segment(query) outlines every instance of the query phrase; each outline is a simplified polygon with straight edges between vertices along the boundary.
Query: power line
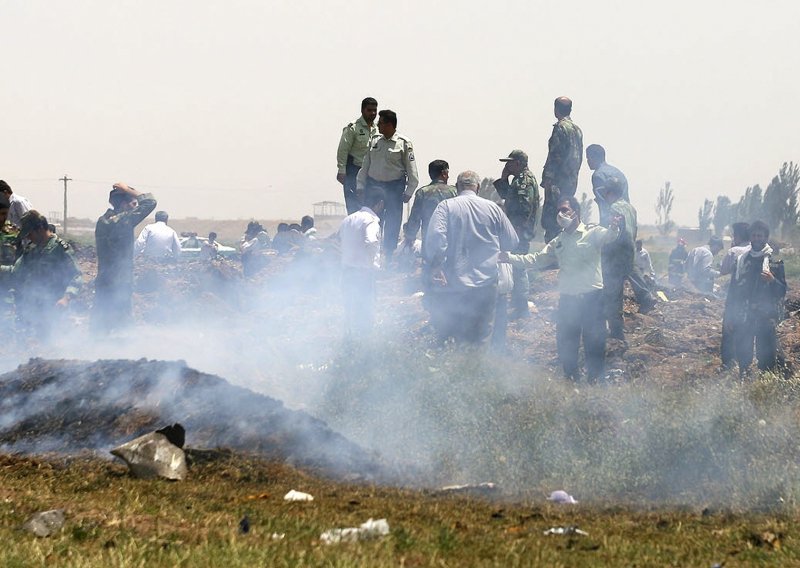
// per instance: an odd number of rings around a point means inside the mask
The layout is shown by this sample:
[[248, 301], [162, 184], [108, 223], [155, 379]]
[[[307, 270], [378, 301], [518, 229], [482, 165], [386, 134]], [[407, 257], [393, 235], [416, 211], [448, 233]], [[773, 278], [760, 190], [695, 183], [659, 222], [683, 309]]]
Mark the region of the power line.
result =
[[65, 173], [64, 178], [59, 178], [59, 181], [63, 181], [64, 185], [64, 193], [63, 216], [63, 233], [66, 237], [67, 231], [67, 217], [68, 213], [67, 204], [67, 190], [68, 182], [73, 180], [70, 177], [69, 179]]

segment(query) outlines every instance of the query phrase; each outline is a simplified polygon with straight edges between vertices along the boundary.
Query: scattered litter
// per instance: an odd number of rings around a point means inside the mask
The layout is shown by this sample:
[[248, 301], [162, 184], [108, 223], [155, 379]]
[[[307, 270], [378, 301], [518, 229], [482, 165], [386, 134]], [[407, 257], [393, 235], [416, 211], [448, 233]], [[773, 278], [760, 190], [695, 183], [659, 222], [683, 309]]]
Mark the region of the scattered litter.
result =
[[553, 491], [547, 500], [555, 503], [566, 504], [577, 504], [578, 502], [573, 496], [569, 495], [566, 491], [562, 490], [556, 490], [558, 491]]
[[249, 519], [247, 515], [246, 515], [240, 520], [239, 525], [239, 530], [240, 534], [245, 534], [249, 533], [250, 529], [250, 523]]
[[569, 536], [573, 535], [588, 536], [588, 533], [580, 529], [576, 526], [568, 526], [566, 527], [552, 527], [542, 533], [545, 535], [562, 535]]
[[152, 432], [128, 442], [111, 450], [112, 455], [119, 457], [126, 462], [132, 475], [138, 478], [145, 479], [160, 477], [172, 480], [183, 480], [187, 473], [186, 457], [184, 451], [179, 447], [170, 442], [166, 434], [156, 432]]
[[493, 493], [499, 490], [499, 488], [494, 482], [482, 482], [484, 483], [475, 484], [453, 485], [442, 487], [438, 492], [444, 494], [463, 493], [469, 493], [486, 494]]
[[55, 533], [61, 529], [65, 521], [65, 517], [64, 510], [59, 509], [35, 513], [22, 525], [23, 529], [28, 531], [39, 537], [47, 537]]
[[604, 381], [613, 381], [622, 379], [624, 376], [624, 371], [621, 369], [610, 369], [604, 376]]
[[418, 291], [411, 295], [412, 298], [420, 298], [424, 297], [424, 292], [422, 291]]
[[263, 500], [268, 499], [272, 496], [268, 493], [259, 493], [261, 494], [256, 494], [248, 495], [245, 500]]
[[284, 497], [284, 501], [312, 501], [314, 500], [313, 496], [307, 493], [302, 492], [294, 490], [290, 490]]
[[388, 522], [384, 519], [374, 520], [371, 518], [357, 528], [339, 528], [328, 530], [321, 534], [320, 539], [324, 544], [334, 544], [344, 542], [352, 542], [384, 536], [389, 534], [389, 527]]
[[670, 301], [664, 292], [660, 290], [659, 289], [656, 293], [657, 297], [662, 301], [667, 303]]
[[269, 536], [271, 540], [279, 541], [284, 539], [285, 537], [285, 533], [273, 533]]

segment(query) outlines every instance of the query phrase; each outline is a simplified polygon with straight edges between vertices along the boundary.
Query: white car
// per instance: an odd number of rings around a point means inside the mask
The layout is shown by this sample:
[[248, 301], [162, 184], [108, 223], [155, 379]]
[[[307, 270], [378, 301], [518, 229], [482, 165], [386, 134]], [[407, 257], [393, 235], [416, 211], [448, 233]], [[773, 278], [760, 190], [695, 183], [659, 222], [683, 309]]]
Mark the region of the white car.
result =
[[[181, 246], [181, 258], [192, 259], [200, 257], [203, 246], [208, 242], [208, 238], [193, 236], [183, 236], [178, 239]], [[222, 257], [230, 257], [237, 254], [237, 249], [222, 244], [217, 241], [217, 254]]]

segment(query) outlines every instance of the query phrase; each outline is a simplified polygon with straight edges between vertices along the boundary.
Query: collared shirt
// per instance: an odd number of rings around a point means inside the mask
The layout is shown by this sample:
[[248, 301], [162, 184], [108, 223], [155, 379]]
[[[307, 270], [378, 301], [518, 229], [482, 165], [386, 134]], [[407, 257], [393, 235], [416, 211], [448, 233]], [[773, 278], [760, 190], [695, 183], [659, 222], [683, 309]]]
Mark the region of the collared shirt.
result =
[[726, 275], [732, 273], [739, 257], [750, 250], [750, 244], [748, 243], [744, 245], [732, 246], [722, 259], [720, 267], [720, 275]]
[[703, 245], [693, 249], [688, 255], [685, 263], [686, 273], [691, 282], [700, 290], [706, 292], [711, 292], [713, 289], [713, 278], [720, 274], [712, 267], [714, 256], [707, 245]]
[[345, 218], [339, 228], [339, 234], [341, 245], [341, 258], [342, 266], [350, 268], [378, 269], [380, 265], [380, 218], [368, 207], [364, 206], [358, 211], [353, 213]]
[[54, 308], [56, 302], [64, 296], [75, 297], [79, 293], [83, 283], [81, 270], [75, 260], [70, 246], [53, 234], [48, 241], [40, 246], [30, 245], [13, 266], [1, 266], [0, 270], [5, 274], [10, 274], [15, 292], [15, 302], [19, 310], [25, 310], [37, 308]]
[[9, 210], [7, 220], [16, 227], [20, 227], [21, 217], [28, 211], [32, 209], [32, 205], [26, 198], [15, 193], [12, 193], [9, 198]]
[[388, 182], [406, 178], [405, 195], [411, 197], [419, 182], [415, 158], [411, 141], [395, 132], [391, 139], [381, 135], [373, 138], [369, 150], [364, 159], [362, 167], [357, 177], [357, 190], [364, 190], [368, 177], [381, 182]]
[[643, 248], [639, 251], [637, 251], [635, 257], [637, 265], [644, 275], [648, 275], [652, 278], [655, 278], [655, 274], [651, 259], [649, 252]]
[[525, 255], [510, 254], [509, 259], [512, 266], [527, 268], [537, 267], [544, 268], [557, 264], [560, 268], [558, 275], [558, 289], [561, 294], [572, 295], [582, 294], [603, 288], [603, 282], [601, 266], [601, 246], [614, 241], [619, 235], [619, 229], [609, 229], [599, 226], [587, 226], [581, 222], [573, 233], [562, 231], [539, 252]]
[[135, 253], [138, 255], [143, 253], [147, 257], [151, 259], [156, 259], [177, 258], [181, 249], [180, 243], [176, 232], [163, 221], [158, 222], [145, 226], [138, 238], [135, 245]]
[[433, 268], [442, 266], [449, 288], [458, 289], [490, 286], [498, 282], [498, 255], [500, 251], [510, 251], [518, 245], [519, 239], [510, 221], [500, 207], [493, 202], [480, 197], [473, 191], [464, 190], [456, 197], [442, 201], [435, 209], [424, 238], [425, 258]]
[[435, 180], [430, 184], [425, 186], [417, 190], [414, 196], [414, 201], [404, 232], [405, 239], [414, 239], [421, 227], [422, 238], [426, 234], [430, 219], [434, 211], [441, 201], [457, 196], [457, 192], [456, 188], [447, 184], [440, 180]]
[[558, 187], [563, 195], [573, 195], [577, 187], [578, 174], [583, 158], [582, 130], [573, 123], [570, 117], [563, 117], [554, 125], [552, 133], [548, 143], [548, 154], [542, 176], [542, 183], [546, 185], [549, 183]]
[[592, 189], [598, 206], [601, 224], [606, 224], [609, 206], [605, 198], [605, 190], [609, 181], [613, 178], [617, 178], [621, 186], [621, 199], [629, 203], [628, 182], [624, 174], [617, 168], [603, 161], [594, 171], [592, 175]]
[[349, 156], [352, 156], [353, 164], [360, 167], [363, 163], [364, 158], [369, 150], [370, 142], [374, 136], [378, 135], [377, 123], [375, 121], [371, 127], [361, 115], [357, 120], [349, 124], [343, 129], [337, 152], [337, 163], [338, 173], [342, 174], [346, 173], [346, 166]]

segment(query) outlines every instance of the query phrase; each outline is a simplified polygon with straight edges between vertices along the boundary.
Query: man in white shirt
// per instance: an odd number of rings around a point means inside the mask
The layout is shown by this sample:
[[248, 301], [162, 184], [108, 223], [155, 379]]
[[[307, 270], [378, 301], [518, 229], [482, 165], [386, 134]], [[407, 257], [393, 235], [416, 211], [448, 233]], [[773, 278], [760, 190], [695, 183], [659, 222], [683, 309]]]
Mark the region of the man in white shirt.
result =
[[721, 237], [712, 236], [707, 245], [700, 246], [693, 249], [689, 254], [685, 262], [686, 271], [689, 279], [696, 288], [703, 293], [712, 294], [714, 278], [719, 277], [719, 271], [715, 270], [712, 265], [715, 256], [724, 248]]
[[155, 215], [155, 223], [145, 226], [138, 238], [136, 242], [135, 251], [137, 256], [143, 254], [147, 259], [161, 262], [177, 260], [180, 253], [181, 247], [177, 234], [174, 229], [167, 225], [168, 219], [168, 214], [164, 211], [158, 211]]
[[458, 342], [481, 344], [487, 342], [491, 336], [497, 300], [498, 272], [498, 256], [500, 252], [513, 250], [519, 245], [519, 238], [507, 216], [498, 205], [477, 195], [481, 179], [473, 170], [460, 173], [456, 185], [458, 195], [440, 202], [432, 214], [425, 237], [424, 255], [430, 266], [433, 283], [431, 293], [437, 297], [431, 301], [431, 320], [441, 340], [451, 337]]
[[379, 188], [367, 190], [364, 199], [364, 206], [344, 219], [339, 229], [339, 236], [341, 247], [342, 278], [343, 298], [346, 328], [349, 334], [362, 334], [372, 329], [374, 318], [375, 288], [375, 277], [380, 265], [380, 242], [381, 238], [380, 215], [384, 208], [385, 192]]
[[27, 212], [32, 209], [31, 203], [24, 197], [14, 193], [8, 183], [0, 179], [0, 192], [5, 193], [10, 202], [7, 220], [13, 225], [19, 228], [20, 226], [22, 216]]
[[655, 281], [655, 274], [651, 258], [648, 251], [643, 248], [643, 241], [639, 239], [635, 241], [636, 249], [636, 256], [635, 254], [636, 265], [645, 277], [650, 280], [649, 284], [652, 286]]

